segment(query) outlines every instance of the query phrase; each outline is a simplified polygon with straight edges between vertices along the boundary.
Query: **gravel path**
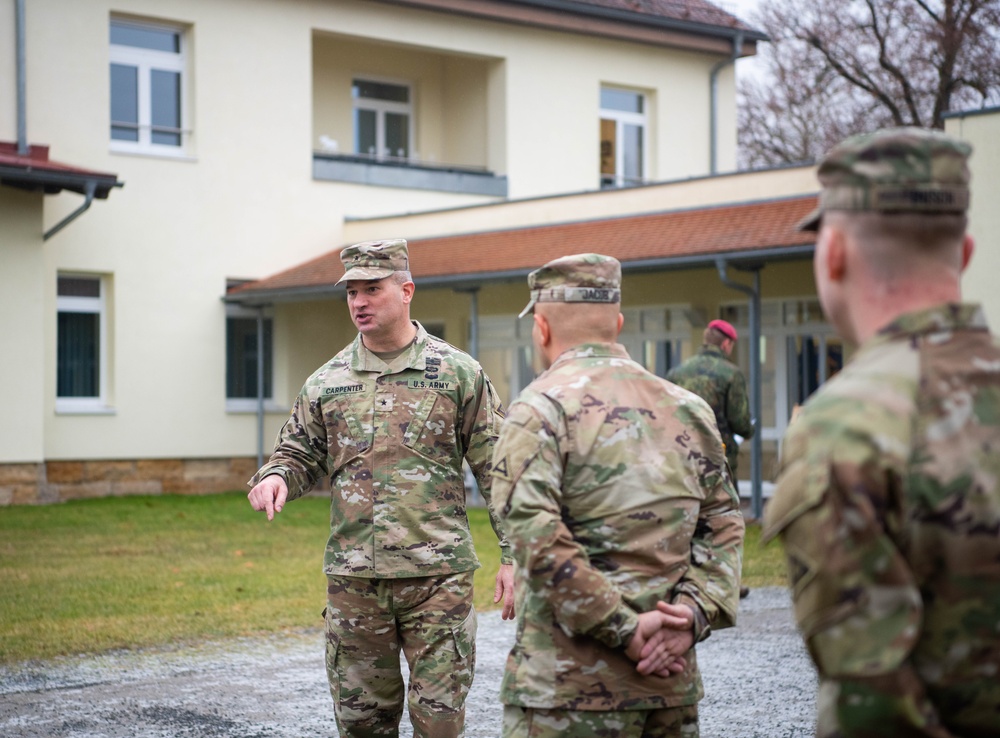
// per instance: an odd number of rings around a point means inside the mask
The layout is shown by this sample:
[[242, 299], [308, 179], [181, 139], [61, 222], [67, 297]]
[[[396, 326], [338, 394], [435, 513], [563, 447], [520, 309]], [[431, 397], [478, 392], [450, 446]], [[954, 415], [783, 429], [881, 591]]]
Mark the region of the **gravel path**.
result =
[[[322, 635], [318, 630], [259, 640], [246, 639], [205, 644], [196, 648], [116, 653], [0, 667], [0, 736], [19, 738], [329, 738], [337, 737], [323, 665]], [[787, 590], [775, 587], [756, 589], [741, 604], [739, 627], [716, 633], [697, 649], [707, 696], [701, 703], [701, 738], [805, 738], [812, 735], [816, 677], [794, 629]], [[467, 707], [467, 738], [497, 738], [503, 711], [496, 697], [505, 659], [514, 638], [514, 626], [495, 611], [480, 614], [477, 675]], [[406, 717], [400, 736], [412, 736]]]

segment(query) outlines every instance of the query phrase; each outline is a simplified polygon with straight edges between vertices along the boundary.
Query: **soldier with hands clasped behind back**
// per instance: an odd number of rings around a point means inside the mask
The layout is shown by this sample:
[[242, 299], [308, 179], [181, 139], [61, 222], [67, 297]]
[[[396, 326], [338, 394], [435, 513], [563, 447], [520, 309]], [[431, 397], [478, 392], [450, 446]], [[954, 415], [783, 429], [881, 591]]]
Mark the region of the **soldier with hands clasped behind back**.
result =
[[553, 260], [528, 276], [532, 300], [522, 314], [533, 312], [533, 344], [546, 369], [513, 403], [498, 440], [493, 465], [493, 504], [511, 539], [517, 567], [517, 637], [501, 684], [504, 738], [553, 738], [560, 736], [635, 738], [696, 737], [702, 688], [694, 646], [716, 629], [736, 623], [744, 524], [712, 411], [701, 398], [647, 372], [616, 342], [622, 323], [620, 308], [620, 265], [615, 259], [592, 253]]

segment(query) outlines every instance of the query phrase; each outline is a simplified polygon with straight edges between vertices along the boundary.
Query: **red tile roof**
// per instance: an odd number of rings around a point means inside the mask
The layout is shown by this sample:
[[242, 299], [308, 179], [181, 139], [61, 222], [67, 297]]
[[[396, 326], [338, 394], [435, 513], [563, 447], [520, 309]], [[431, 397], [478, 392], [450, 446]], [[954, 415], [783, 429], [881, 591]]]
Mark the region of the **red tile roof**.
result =
[[122, 185], [117, 182], [117, 175], [82, 168], [49, 160], [49, 147], [45, 145], [29, 145], [27, 155], [18, 154], [17, 143], [0, 142], [0, 183], [31, 189], [41, 189], [50, 194], [65, 189], [82, 192], [83, 188], [81, 183], [86, 180], [94, 180], [98, 183], [94, 196], [105, 199], [111, 187]]
[[[410, 240], [409, 247], [412, 273], [417, 284], [500, 281], [522, 275], [554, 258], [574, 253], [597, 252], [619, 258], [625, 270], [643, 268], [667, 269], [711, 263], [717, 256], [770, 258], [806, 257], [815, 243], [815, 233], [795, 231], [795, 224], [817, 206], [815, 195], [774, 200], [506, 230]], [[229, 294], [253, 301], [279, 296], [285, 299], [328, 293], [344, 273], [338, 249], [265, 279], [235, 287]]]
[[750, 29], [732, 14], [705, 0], [573, 0], [574, 4], [589, 5], [648, 16], [726, 27]]

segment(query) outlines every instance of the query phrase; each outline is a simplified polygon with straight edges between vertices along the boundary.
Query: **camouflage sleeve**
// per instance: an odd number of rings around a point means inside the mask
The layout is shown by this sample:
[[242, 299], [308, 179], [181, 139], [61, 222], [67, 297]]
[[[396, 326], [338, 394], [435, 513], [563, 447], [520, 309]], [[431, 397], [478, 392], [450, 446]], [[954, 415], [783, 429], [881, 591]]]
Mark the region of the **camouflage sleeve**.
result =
[[732, 432], [746, 438], [752, 437], [755, 430], [753, 426], [746, 379], [741, 372], [737, 371], [733, 376], [728, 388], [726, 401], [727, 419]]
[[764, 541], [780, 535], [784, 545], [797, 622], [822, 682], [818, 706], [821, 717], [838, 726], [842, 736], [908, 735], [919, 736], [945, 736], [921, 679], [908, 660], [920, 634], [923, 615], [921, 597], [912, 573], [889, 533], [884, 514], [899, 480], [878, 461], [885, 455], [867, 433], [858, 429], [831, 438], [820, 425], [799, 417], [785, 442], [785, 460], [775, 493], [766, 510]]
[[734, 626], [737, 618], [745, 527], [738, 494], [731, 476], [723, 464], [724, 454], [711, 409], [705, 404], [700, 415], [694, 413], [686, 420], [689, 433], [701, 439], [702, 449], [715, 448], [706, 453], [706, 458], [718, 458], [718, 464], [707, 465], [699, 471], [701, 487], [707, 492], [699, 510], [698, 518], [690, 543], [690, 565], [674, 589], [673, 603], [690, 605], [695, 611], [695, 635], [698, 642], [709, 636], [711, 631]]
[[625, 603], [620, 592], [600, 571], [593, 567], [585, 550], [574, 538], [562, 519], [562, 463], [559, 440], [564, 437], [564, 424], [554, 417], [545, 417], [523, 401], [514, 404], [501, 431], [494, 457], [493, 502], [510, 535], [518, 571], [535, 601], [545, 602], [559, 626], [569, 635], [590, 635], [610, 647], [618, 647], [629, 641], [637, 625], [637, 613]]
[[504, 417], [502, 403], [492, 384], [481, 370], [477, 376], [474, 396], [464, 410], [462, 433], [465, 455], [482, 494], [487, 503], [491, 525], [498, 539], [501, 552], [501, 565], [512, 564], [513, 558], [509, 540], [492, 504], [491, 495], [492, 476], [490, 474], [493, 452]]
[[315, 485], [316, 481], [328, 473], [326, 463], [328, 448], [326, 429], [323, 421], [318, 399], [311, 399], [304, 387], [296, 400], [289, 418], [278, 433], [273, 452], [269, 460], [248, 482], [248, 486], [253, 487], [265, 477], [274, 474], [280, 475], [285, 481], [288, 488], [288, 499], [293, 500], [305, 494]]

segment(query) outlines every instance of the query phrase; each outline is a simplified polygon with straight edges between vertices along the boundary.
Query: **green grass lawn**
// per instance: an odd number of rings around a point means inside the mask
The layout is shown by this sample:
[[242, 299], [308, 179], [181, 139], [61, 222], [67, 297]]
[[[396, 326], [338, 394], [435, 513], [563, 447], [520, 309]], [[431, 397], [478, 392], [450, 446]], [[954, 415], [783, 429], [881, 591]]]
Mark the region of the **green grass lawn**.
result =
[[[9, 507], [0, 511], [0, 663], [69, 654], [142, 647], [321, 626], [326, 591], [321, 559], [328, 533], [329, 502], [324, 498], [305, 498], [292, 502], [271, 522], [251, 509], [243, 492], [218, 495], [111, 498], [47, 506]], [[476, 571], [476, 609], [494, 609], [492, 598], [499, 551], [485, 510], [474, 508], [468, 512], [483, 569]], [[784, 569], [778, 546], [758, 548], [759, 529], [749, 525], [744, 566], [745, 582], [752, 587], [784, 583]]]

